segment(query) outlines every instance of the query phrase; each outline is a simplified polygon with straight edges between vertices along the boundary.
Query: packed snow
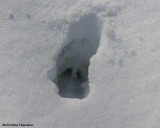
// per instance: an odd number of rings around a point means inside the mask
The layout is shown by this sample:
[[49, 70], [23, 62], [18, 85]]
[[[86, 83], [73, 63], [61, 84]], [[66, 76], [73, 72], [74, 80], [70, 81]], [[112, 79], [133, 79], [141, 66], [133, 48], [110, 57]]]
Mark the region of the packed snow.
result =
[[136, 0], [132, 1], [128, 0], [55, 0], [1, 0], [0, 3], [0, 128], [4, 124], [33, 124], [35, 128], [159, 128], [160, 110], [160, 37], [160, 0]]

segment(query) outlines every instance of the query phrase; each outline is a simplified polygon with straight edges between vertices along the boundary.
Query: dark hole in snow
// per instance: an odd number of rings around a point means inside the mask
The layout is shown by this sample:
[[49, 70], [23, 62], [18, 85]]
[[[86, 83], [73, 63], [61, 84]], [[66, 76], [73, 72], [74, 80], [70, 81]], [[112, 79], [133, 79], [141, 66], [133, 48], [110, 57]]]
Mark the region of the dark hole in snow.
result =
[[59, 76], [57, 84], [58, 84], [59, 92], [60, 96], [71, 98], [82, 98], [82, 96], [85, 90], [84, 90], [82, 86], [81, 88], [81, 84], [83, 83], [82, 77], [81, 79], [81, 75], [78, 70], [74, 75], [72, 69], [70, 68], [68, 69], [67, 69]]
[[[89, 88], [88, 68], [90, 64], [90, 59], [96, 52], [99, 45], [100, 37], [100, 29], [99, 22], [96, 15], [94, 14], [89, 14], [89, 15], [81, 17], [79, 21], [71, 24], [69, 29], [68, 38], [63, 44], [69, 44], [62, 48], [56, 60], [56, 67], [53, 67], [48, 73], [48, 78], [53, 81], [56, 85], [58, 89], [58, 92], [61, 97], [70, 98], [75, 98], [82, 99], [86, 97], [89, 93], [90, 87]], [[55, 71], [56, 69], [57, 73], [55, 75]]]

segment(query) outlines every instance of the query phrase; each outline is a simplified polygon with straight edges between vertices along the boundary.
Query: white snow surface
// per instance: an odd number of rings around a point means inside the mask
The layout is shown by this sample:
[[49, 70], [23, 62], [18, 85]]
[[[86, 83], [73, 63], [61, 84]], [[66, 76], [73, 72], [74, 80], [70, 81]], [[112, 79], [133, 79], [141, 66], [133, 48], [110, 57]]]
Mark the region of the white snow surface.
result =
[[[4, 0], [0, 0], [0, 128], [3, 123], [33, 123], [35, 128], [160, 128], [160, 111], [160, 20], [160, 0], [94, 0]], [[48, 77], [48, 72], [53, 71], [52, 75], [54, 80], [57, 72], [56, 65], [57, 56], [68, 43], [73, 40], [78, 40], [84, 38], [90, 40], [97, 47], [97, 52], [90, 58], [89, 75], [89, 82], [90, 90], [88, 96], [83, 99], [78, 99], [64, 98], [59, 96], [57, 86]], [[93, 24], [97, 23], [95, 28], [91, 28], [90, 23]]]

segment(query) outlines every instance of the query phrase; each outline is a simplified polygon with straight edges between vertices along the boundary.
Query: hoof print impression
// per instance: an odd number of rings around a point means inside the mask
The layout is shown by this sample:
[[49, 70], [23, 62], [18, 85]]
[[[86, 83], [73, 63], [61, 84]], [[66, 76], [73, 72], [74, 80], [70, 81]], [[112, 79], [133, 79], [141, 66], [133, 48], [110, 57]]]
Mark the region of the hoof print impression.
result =
[[56, 60], [56, 69], [57, 71], [56, 78], [52, 79], [52, 75], [50, 73], [48, 77], [55, 83], [58, 89], [58, 92], [61, 97], [70, 98], [75, 98], [82, 99], [86, 97], [89, 93], [89, 84], [88, 71], [90, 63], [90, 59], [97, 51], [99, 45], [100, 35], [100, 31], [99, 20], [98, 20], [96, 15], [94, 14], [89, 14], [89, 15], [81, 17], [78, 21], [71, 24], [70, 26], [68, 36], [67, 34], [68, 39], [64, 41], [65, 45], [67, 43], [61, 50]]

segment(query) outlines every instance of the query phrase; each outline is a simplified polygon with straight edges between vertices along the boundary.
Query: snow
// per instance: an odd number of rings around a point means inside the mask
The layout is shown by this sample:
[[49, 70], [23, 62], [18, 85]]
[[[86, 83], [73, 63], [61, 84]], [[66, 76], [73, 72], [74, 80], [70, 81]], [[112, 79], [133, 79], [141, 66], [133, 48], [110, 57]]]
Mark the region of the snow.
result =
[[[159, 122], [160, 116], [160, 79], [160, 46], [159, 42], [160, 26], [160, 1], [156, 0], [136, 0], [132, 1], [126, 0], [93, 0], [78, 0], [80, 1], [70, 0], [16, 0], [12, 1], [8, 0], [1, 0], [0, 3], [0, 92], [0, 125], [4, 123], [33, 123], [35, 128], [93, 128], [156, 128], [160, 127]], [[79, 45], [71, 45], [77, 50], [67, 50], [71, 59], [71, 65], [75, 60], [75, 66], [78, 65], [76, 60], [70, 56], [72, 54], [76, 55], [80, 54], [81, 62], [87, 61], [88, 69], [88, 81], [82, 82], [82, 87], [89, 85], [89, 90], [86, 90], [86, 97], [82, 99], [76, 98], [66, 98], [59, 95], [57, 86], [53, 80], [56, 79], [61, 61], [67, 62], [60, 56], [65, 47], [70, 46], [72, 41], [80, 43], [84, 39], [92, 44], [84, 48]], [[78, 47], [84, 49], [78, 51]], [[82, 72], [87, 74], [86, 71]]]

